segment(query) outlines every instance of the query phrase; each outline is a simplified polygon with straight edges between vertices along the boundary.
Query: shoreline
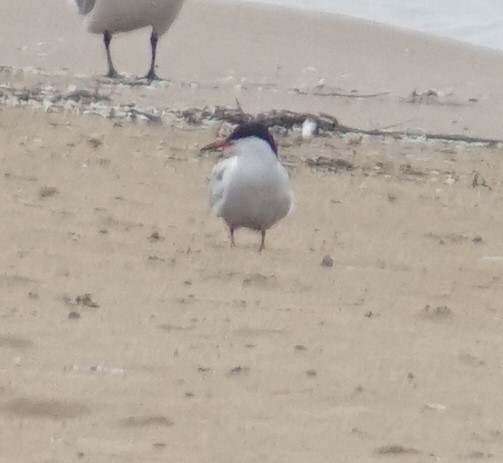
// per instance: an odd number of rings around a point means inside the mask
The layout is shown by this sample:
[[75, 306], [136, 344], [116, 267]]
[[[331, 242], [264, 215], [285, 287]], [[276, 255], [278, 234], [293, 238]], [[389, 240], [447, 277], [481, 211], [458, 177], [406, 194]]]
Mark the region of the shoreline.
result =
[[[270, 3], [266, 1], [257, 0], [249, 3], [259, 6], [270, 6], [300, 12], [311, 12], [324, 15], [330, 15], [337, 16], [342, 19], [346, 18], [352, 20], [357, 20], [393, 28], [395, 28], [400, 31], [408, 31], [415, 33], [423, 34], [431, 38], [452, 41], [459, 44], [463, 44], [483, 49], [501, 52], [503, 47], [503, 42], [499, 40], [502, 44], [500, 46], [494, 45], [488, 45], [484, 43], [480, 39], [476, 41], [470, 41], [460, 36], [449, 33], [441, 32], [446, 29], [457, 29], [461, 28], [465, 29], [469, 26], [456, 25], [450, 24], [443, 27], [440, 32], [433, 32], [430, 28], [423, 27], [419, 24], [406, 26], [401, 22], [396, 20], [396, 16], [378, 17], [364, 13], [357, 11], [347, 11], [347, 8], [340, 11], [335, 11], [331, 8], [321, 9], [317, 9], [309, 5], [291, 5], [287, 3], [279, 5]], [[237, 0], [227, 0], [227, 2], [237, 2], [243, 4]], [[478, 29], [482, 27], [482, 24], [477, 24]], [[416, 14], [424, 12], [415, 11]]]

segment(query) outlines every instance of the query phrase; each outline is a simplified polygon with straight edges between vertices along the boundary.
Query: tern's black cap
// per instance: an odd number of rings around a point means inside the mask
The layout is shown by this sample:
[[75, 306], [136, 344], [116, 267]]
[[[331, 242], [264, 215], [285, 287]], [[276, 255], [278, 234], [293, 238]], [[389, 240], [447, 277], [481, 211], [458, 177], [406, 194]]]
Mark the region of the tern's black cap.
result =
[[274, 140], [267, 127], [263, 124], [259, 122], [251, 122], [239, 125], [231, 134], [228, 138], [229, 141], [237, 140], [246, 138], [251, 137], [256, 137], [261, 139], [268, 143], [271, 148], [276, 155], [278, 155], [278, 151], [277, 146]]

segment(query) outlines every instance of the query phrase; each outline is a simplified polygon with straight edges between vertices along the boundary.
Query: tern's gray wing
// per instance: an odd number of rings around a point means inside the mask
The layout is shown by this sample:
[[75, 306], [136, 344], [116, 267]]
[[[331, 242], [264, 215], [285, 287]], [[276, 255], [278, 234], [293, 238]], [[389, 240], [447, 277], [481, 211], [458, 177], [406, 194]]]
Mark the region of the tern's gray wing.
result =
[[225, 194], [228, 183], [228, 176], [229, 172], [234, 167], [236, 160], [235, 156], [224, 160], [215, 165], [210, 176], [210, 207], [218, 212]]
[[76, 3], [79, 10], [79, 14], [84, 15], [86, 15], [91, 12], [95, 5], [96, 1], [97, 0], [75, 0]]

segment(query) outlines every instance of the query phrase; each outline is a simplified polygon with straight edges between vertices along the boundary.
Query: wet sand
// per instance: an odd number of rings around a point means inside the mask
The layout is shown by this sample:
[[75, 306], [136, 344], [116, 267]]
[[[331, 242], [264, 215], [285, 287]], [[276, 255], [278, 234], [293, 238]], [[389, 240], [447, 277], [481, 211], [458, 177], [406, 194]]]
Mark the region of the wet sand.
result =
[[[300, 142], [297, 131], [278, 137], [281, 155], [291, 174], [297, 201], [293, 213], [268, 234], [266, 252], [258, 254], [259, 235], [240, 230], [236, 235], [237, 248], [230, 249], [224, 225], [207, 211], [207, 178], [218, 155], [200, 155], [199, 148], [214, 138], [220, 123], [192, 125], [162, 115], [162, 125], [82, 114], [79, 105], [38, 109], [4, 97], [0, 111], [2, 199], [0, 297], [0, 461], [48, 461], [320, 462], [332, 461], [498, 461], [503, 458], [503, 429], [501, 404], [503, 217], [502, 145], [477, 145], [384, 138], [328, 136]], [[283, 109], [330, 113], [348, 125], [500, 138], [502, 58], [500, 54], [356, 21], [263, 8], [189, 3], [160, 46], [159, 72], [171, 82], [147, 87], [99, 83], [105, 64], [100, 40], [79, 29], [78, 19], [54, 0], [43, 10], [26, 10], [27, 0], [21, 0], [10, 12], [25, 33], [0, 18], [7, 44], [2, 53], [1, 85], [10, 89], [95, 89], [109, 97], [105, 105], [133, 102], [142, 108], [234, 105], [236, 96], [248, 112]], [[118, 69], [137, 76], [148, 63], [147, 34], [140, 32], [114, 41]], [[438, 95], [423, 102], [406, 103], [412, 90], [438, 89]], [[315, 94], [353, 91], [385, 95], [359, 99]], [[328, 254], [333, 266], [320, 265]], [[247, 57], [260, 56], [260, 65]]]

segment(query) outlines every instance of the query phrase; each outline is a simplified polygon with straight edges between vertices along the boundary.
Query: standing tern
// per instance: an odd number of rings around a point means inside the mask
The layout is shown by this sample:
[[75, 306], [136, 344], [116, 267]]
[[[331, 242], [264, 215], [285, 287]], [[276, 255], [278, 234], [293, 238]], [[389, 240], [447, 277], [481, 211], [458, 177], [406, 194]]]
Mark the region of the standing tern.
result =
[[277, 146], [267, 127], [260, 123], [253, 122], [240, 125], [226, 139], [217, 141], [206, 146], [201, 150], [209, 150], [221, 148], [231, 148], [232, 156], [216, 164], [212, 171], [210, 179], [210, 206], [226, 223], [229, 228], [231, 248], [235, 246], [234, 231], [241, 227], [259, 231], [261, 235], [260, 253], [265, 247], [265, 239], [266, 231], [287, 215], [291, 209], [293, 202], [293, 197], [288, 173], [279, 160]]
[[152, 27], [150, 40], [152, 53], [150, 69], [144, 78], [151, 80], [158, 79], [155, 70], [156, 53], [158, 40], [170, 27], [178, 15], [185, 0], [67, 0], [72, 4], [77, 7], [80, 15], [84, 17], [84, 24], [87, 30], [92, 33], [102, 34], [106, 51], [108, 66], [108, 72], [106, 76], [112, 78], [119, 77], [113, 65], [110, 49], [110, 43], [114, 33], [127, 32], [146, 27]]

